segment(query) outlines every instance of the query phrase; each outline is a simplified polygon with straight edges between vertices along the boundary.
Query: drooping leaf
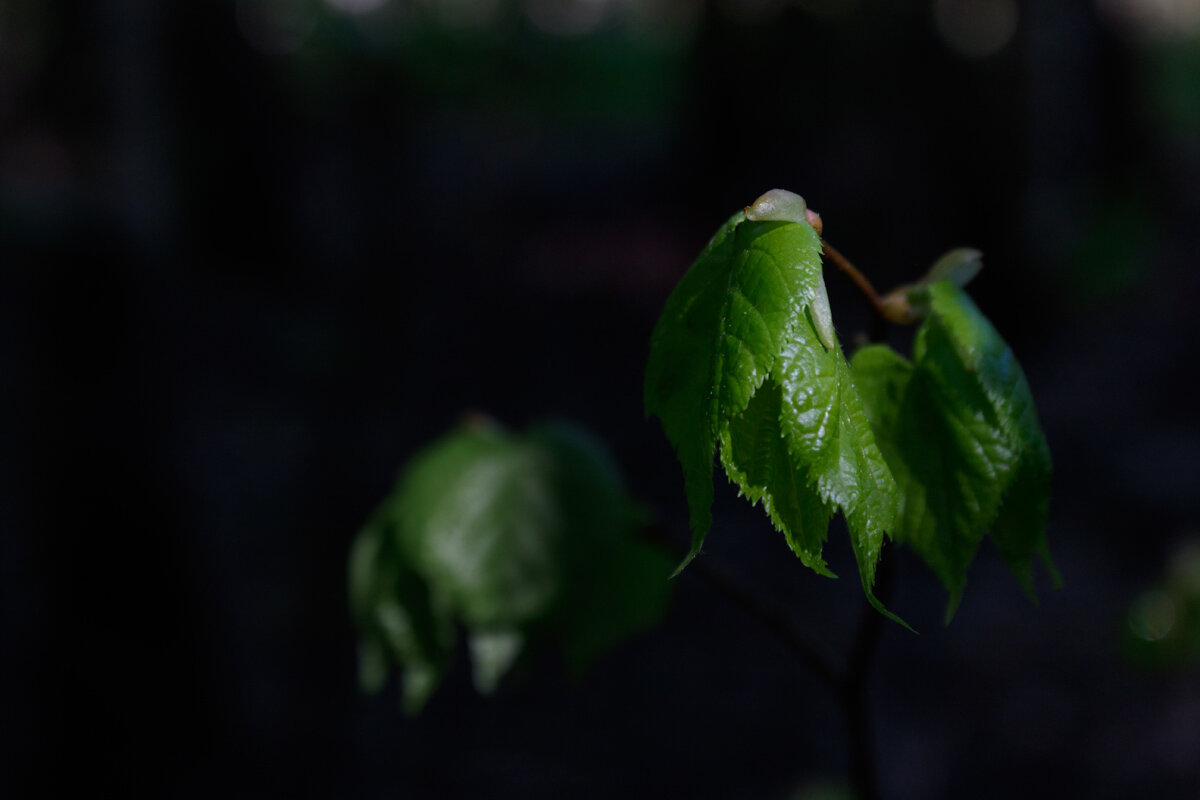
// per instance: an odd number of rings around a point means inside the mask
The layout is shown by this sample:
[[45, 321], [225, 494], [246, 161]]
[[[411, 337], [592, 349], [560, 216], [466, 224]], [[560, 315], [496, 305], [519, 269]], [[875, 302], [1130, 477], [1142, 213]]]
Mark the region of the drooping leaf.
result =
[[900, 488], [900, 510], [893, 536], [914, 548], [940, 578], [948, 592], [947, 622], [953, 616], [965, 585], [967, 569], [984, 535], [990, 532], [1001, 553], [1027, 592], [1032, 593], [1031, 558], [1039, 554], [1055, 576], [1044, 537], [1050, 473], [1049, 451], [1039, 428], [1028, 385], [1011, 351], [962, 290], [944, 280], [928, 287], [922, 300], [929, 311], [914, 340], [914, 360], [911, 364], [883, 345], [865, 347], [855, 354], [852, 365], [878, 443]]
[[992, 429], [981, 421], [977, 426], [955, 424], [928, 385], [928, 376], [918, 375], [912, 366], [884, 346], [875, 345], [857, 352], [852, 362], [872, 417], [877, 439], [900, 488], [900, 513], [893, 534], [896, 540], [913, 547], [937, 574], [950, 595], [948, 618], [961, 597], [967, 567], [996, 510], [1003, 487], [985, 469], [974, 466], [968, 454], [978, 445], [981, 453]]
[[629, 498], [610, 459], [591, 438], [565, 425], [544, 426], [516, 436], [494, 425], [467, 424], [412, 458], [393, 492], [362, 531], [351, 550], [349, 584], [352, 613], [362, 636], [360, 667], [364, 689], [379, 689], [394, 665], [403, 670], [405, 708], [411, 712], [419, 710], [443, 676], [453, 654], [456, 624], [466, 629], [476, 687], [489, 693], [529, 648], [550, 642], [558, 646], [573, 674], [627, 636], [656, 623], [665, 609], [670, 565], [665, 556], [635, 538], [640, 512]]
[[548, 477], [563, 513], [571, 544], [565, 551], [562, 565], [568, 578], [552, 618], [554, 636], [570, 673], [577, 675], [602, 654], [631, 635], [654, 626], [664, 614], [669, 593], [670, 559], [661, 551], [636, 539], [636, 530], [647, 522], [647, 514], [630, 499], [615, 463], [595, 439], [570, 425], [550, 424], [530, 431], [529, 440], [549, 453], [554, 472]]
[[779, 386], [769, 377], [752, 398], [745, 412], [734, 418], [723, 433], [719, 455], [726, 472], [745, 497], [753, 503], [761, 502], [775, 526], [785, 537], [789, 546], [805, 565], [824, 576], [835, 577], [821, 555], [832, 511], [816, 489], [808, 483], [807, 471], [801, 468], [790, 452], [780, 422], [782, 397]]
[[844, 511], [863, 588], [869, 602], [888, 617], [908, 626], [885, 609], [872, 593], [876, 567], [886, 533], [893, 526], [897, 505], [897, 486], [887, 464], [879, 450], [847, 362], [839, 347], [827, 351], [813, 325], [797, 325], [783, 352], [778, 371], [782, 387], [783, 403], [781, 420], [787, 439], [789, 451], [809, 476], [825, 502]]
[[693, 530], [692, 548], [684, 564], [698, 553], [711, 522], [712, 466], [718, 436], [730, 419], [744, 410], [753, 394], [771, 371], [789, 333], [815, 295], [820, 268], [820, 240], [808, 224], [789, 222], [749, 222], [740, 211], [723, 225], [670, 296], [652, 336], [645, 385], [645, 410], [659, 417], [683, 467]]
[[448, 609], [433, 602], [426, 582], [410, 568], [407, 560], [400, 554], [396, 528], [385, 504], [357, 537], [350, 554], [348, 576], [351, 613], [360, 633], [359, 682], [364, 691], [375, 692], [382, 688], [394, 664], [402, 663], [407, 671], [402, 696], [404, 707], [411, 713], [420, 709], [436, 687], [449, 664], [454, 638], [453, 624]]
[[713, 458], [718, 449], [725, 473], [751, 502], [759, 502], [803, 562], [822, 574], [831, 574], [821, 554], [830, 515], [839, 508], [846, 516], [862, 582], [869, 601], [883, 612], [871, 589], [883, 539], [895, 515], [896, 487], [871, 431], [848, 366], [835, 337], [821, 270], [822, 241], [805, 218], [803, 200], [777, 192], [765, 195], [749, 207], [759, 222], [735, 214], [718, 232], [671, 295], [652, 336], [645, 391], [646, 413], [658, 416], [682, 463], [691, 516], [692, 548], [679, 570], [698, 553], [711, 524]]
[[1038, 556], [1057, 586], [1061, 581], [1050, 557], [1045, 535], [1052, 470], [1051, 456], [1037, 417], [1035, 405], [1026, 379], [1012, 351], [964, 291], [945, 282], [930, 286], [930, 320], [940, 322], [948, 331], [951, 345], [971, 374], [977, 378], [1018, 458], [1016, 470], [992, 531], [999, 550], [1028, 593], [1034, 596], [1031, 572], [1032, 557]]

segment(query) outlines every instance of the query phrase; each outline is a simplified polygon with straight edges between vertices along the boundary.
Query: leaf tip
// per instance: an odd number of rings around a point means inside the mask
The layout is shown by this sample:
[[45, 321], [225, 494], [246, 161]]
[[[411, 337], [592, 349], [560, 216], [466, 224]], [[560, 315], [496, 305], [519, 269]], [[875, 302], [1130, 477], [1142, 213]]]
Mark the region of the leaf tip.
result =
[[950, 596], [943, 617], [943, 625], [947, 627], [951, 624], [959, 606], [961, 599], [961, 591], [957, 591]]
[[880, 600], [876, 597], [871, 589], [864, 584], [864, 591], [868, 601], [872, 608], [888, 619], [900, 625], [909, 631], [914, 634], [919, 635], [918, 631], [903, 619], [893, 612], [886, 608]]
[[969, 247], [960, 247], [947, 252], [938, 259], [921, 282], [924, 286], [947, 279], [960, 288], [964, 287], [982, 270], [982, 253], [977, 249]]
[[679, 576], [689, 564], [693, 561], [700, 551], [699, 547], [694, 547], [682, 560], [675, 568], [668, 578], [668, 580], [673, 580]]

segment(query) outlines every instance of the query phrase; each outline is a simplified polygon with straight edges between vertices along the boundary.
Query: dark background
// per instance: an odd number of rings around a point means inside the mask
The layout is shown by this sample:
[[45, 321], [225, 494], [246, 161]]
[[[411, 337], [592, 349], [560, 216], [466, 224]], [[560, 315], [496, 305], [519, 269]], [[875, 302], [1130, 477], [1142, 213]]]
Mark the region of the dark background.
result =
[[[650, 329], [670, 289], [723, 218], [775, 185], [801, 192], [824, 217], [826, 236], [884, 288], [915, 277], [945, 248], [970, 243], [986, 253], [973, 295], [1023, 360], [1057, 464], [1049, 539], [1066, 584], [1032, 607], [985, 543], [952, 626], [941, 627], [942, 590], [924, 565], [898, 550], [896, 608], [922, 635], [887, 627], [872, 682], [880, 778], [885, 798], [1200, 797], [1200, 677], [1194, 660], [1147, 666], [1129, 657], [1130, 608], [1194, 551], [1200, 536], [1196, 394], [1200, 228], [1200, 9], [1196, 2], [948, 0], [642, 0], [274, 0], [60, 3], [0, 0], [0, 794], [17, 797], [88, 791], [113, 796], [808, 798], [846, 772], [843, 720], [823, 689], [783, 646], [685, 572], [664, 626], [609, 654], [579, 684], [566, 683], [549, 657], [488, 700], [475, 696], [462, 660], [419, 719], [401, 716], [395, 686], [376, 698], [358, 693], [343, 571], [349, 542], [408, 456], [475, 409], [518, 428], [549, 415], [573, 419], [606, 440], [638, 495], [681, 543], [687, 536], [682, 476], [658, 424], [641, 413], [641, 377]], [[762, 516], [721, 485], [707, 554], [845, 646], [863, 603], [856, 579], [827, 581], [803, 569]], [[844, 278], [829, 276], [835, 319], [845, 340], [866, 325], [865, 306]], [[835, 571], [855, 574], [841, 527], [828, 546]]]

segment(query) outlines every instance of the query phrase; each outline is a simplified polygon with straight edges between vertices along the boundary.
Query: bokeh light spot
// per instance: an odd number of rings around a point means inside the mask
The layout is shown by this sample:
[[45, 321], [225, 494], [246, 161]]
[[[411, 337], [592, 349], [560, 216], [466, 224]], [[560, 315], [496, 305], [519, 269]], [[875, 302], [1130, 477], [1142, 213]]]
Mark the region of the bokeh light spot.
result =
[[605, 21], [613, 4], [613, 0], [527, 0], [524, 7], [526, 16], [538, 28], [549, 35], [564, 37], [582, 36], [593, 32]]
[[1119, 32], [1154, 39], [1186, 38], [1200, 34], [1200, 0], [1096, 0], [1100, 11], [1110, 18]]
[[939, 33], [950, 48], [961, 55], [970, 58], [983, 58], [997, 53], [1011, 40], [1017, 29], [1018, 9], [1014, 0], [934, 0], [934, 19]]
[[353, 15], [358, 15], [367, 14], [380, 10], [387, 2], [387, 0], [325, 0], [325, 3], [333, 10]]
[[1159, 641], [1167, 637], [1174, 628], [1176, 619], [1176, 607], [1171, 597], [1161, 590], [1148, 590], [1138, 597], [1129, 612], [1129, 623], [1131, 631], [1137, 638], [1151, 642]]
[[316, 9], [308, 3], [291, 0], [238, 0], [235, 11], [239, 30], [248, 43], [256, 49], [267, 54], [278, 55], [294, 53], [303, 45], [315, 28], [317, 20]]

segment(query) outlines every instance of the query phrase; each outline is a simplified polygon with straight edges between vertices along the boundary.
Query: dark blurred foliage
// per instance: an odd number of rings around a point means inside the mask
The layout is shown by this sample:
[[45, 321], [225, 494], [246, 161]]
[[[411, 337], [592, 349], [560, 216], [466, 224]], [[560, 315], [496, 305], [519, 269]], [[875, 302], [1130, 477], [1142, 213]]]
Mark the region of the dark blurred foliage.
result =
[[[1025, 364], [1057, 464], [1049, 538], [1066, 583], [1033, 609], [985, 545], [953, 625], [940, 628], [941, 589], [919, 562], [900, 552], [897, 607], [923, 634], [888, 628], [872, 686], [884, 797], [1200, 797], [1200, 675], [1193, 659], [1151, 669], [1122, 642], [1172, 636], [1160, 585], [1171, 554], [1200, 538], [1200, 425], [1195, 414], [1200, 236], [1200, 3], [1157, 0], [857, 0], [246, 0], [210, 2], [0, 0], [0, 745], [0, 794], [56, 797], [79, 788], [111, 796], [516, 797], [809, 797], [845, 772], [842, 723], [831, 700], [783, 647], [685, 573], [666, 625], [609, 655], [578, 684], [565, 683], [550, 656], [486, 702], [473, 694], [463, 660], [419, 719], [402, 717], [395, 689], [375, 699], [358, 694], [344, 580], [347, 546], [408, 455], [474, 409], [518, 427], [546, 415], [573, 418], [609, 443], [638, 495], [683, 542], [686, 523], [681, 475], [659, 427], [642, 419], [640, 382], [649, 331], [668, 291], [724, 216], [775, 185], [801, 192], [824, 217], [826, 236], [884, 288], [917, 276], [943, 250], [966, 243], [984, 250], [986, 268], [971, 290]], [[862, 603], [853, 578], [828, 582], [802, 569], [761, 515], [721, 489], [707, 553], [845, 645]], [[828, 280], [842, 337], [866, 327], [865, 307], [845, 280]], [[844, 535], [834, 527], [831, 565], [853, 575]]]

